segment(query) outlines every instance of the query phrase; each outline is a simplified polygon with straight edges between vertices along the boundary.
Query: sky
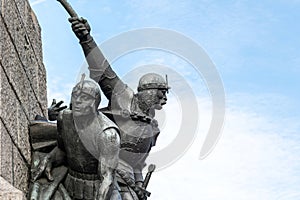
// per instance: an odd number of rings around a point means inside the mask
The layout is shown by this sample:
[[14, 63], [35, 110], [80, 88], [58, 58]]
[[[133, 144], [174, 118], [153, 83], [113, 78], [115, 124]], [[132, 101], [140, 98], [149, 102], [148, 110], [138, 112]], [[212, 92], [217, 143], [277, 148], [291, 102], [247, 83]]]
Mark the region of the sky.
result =
[[[191, 138], [187, 145], [178, 149], [182, 152], [171, 162], [160, 167], [153, 175], [148, 188], [153, 193], [149, 199], [162, 200], [174, 199], [235, 200], [300, 200], [300, 105], [299, 101], [300, 93], [298, 88], [300, 72], [300, 29], [297, 23], [300, 18], [300, 0], [270, 0], [254, 1], [238, 0], [216, 1], [200, 0], [196, 1], [190, 0], [183, 1], [175, 0], [130, 0], [124, 1], [68, 0], [79, 15], [87, 19], [92, 29], [91, 33], [107, 57], [112, 57], [111, 64], [118, 74], [134, 90], [141, 74], [148, 71], [155, 70], [168, 73], [169, 83], [172, 88], [168, 98], [168, 103], [158, 115], [161, 132], [153, 152], [160, 153], [169, 148], [181, 132], [186, 133]], [[67, 13], [56, 0], [30, 0], [31, 5], [36, 14], [42, 30], [44, 64], [47, 70], [48, 92], [48, 105], [53, 98], [69, 103], [71, 90], [81, 72], [86, 68], [83, 53], [77, 39], [71, 31]], [[199, 58], [210, 59], [222, 80], [225, 96], [225, 117], [219, 141], [211, 153], [203, 159], [199, 159], [200, 151], [206, 137], [214, 115], [212, 96], [216, 95], [213, 90], [215, 86], [209, 87], [208, 80], [216, 76], [208, 76], [190, 62], [192, 61], [166, 49], [156, 49], [140, 48], [114, 59], [113, 53], [139, 40], [134, 30], [148, 30], [154, 28], [170, 33], [168, 40], [182, 51], [184, 44], [172, 40], [174, 35], [179, 34], [201, 47], [203, 52], [193, 47], [187, 49], [190, 55], [199, 53]], [[122, 43], [114, 44], [113, 38], [121, 38]], [[201, 67], [211, 71], [208, 64], [202, 63]], [[185, 124], [186, 120], [196, 122], [190, 126]], [[131, 38], [124, 37], [128, 32], [135, 36]], [[158, 38], [149, 36], [150, 43]], [[102, 106], [106, 104], [104, 99]]]

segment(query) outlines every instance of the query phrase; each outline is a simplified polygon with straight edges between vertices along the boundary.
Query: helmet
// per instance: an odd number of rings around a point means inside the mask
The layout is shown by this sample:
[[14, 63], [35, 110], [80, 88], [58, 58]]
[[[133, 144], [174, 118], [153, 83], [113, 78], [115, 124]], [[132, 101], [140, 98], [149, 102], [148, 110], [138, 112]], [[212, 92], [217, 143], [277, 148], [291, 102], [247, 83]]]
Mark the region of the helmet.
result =
[[170, 88], [168, 85], [167, 74], [165, 80], [161, 75], [154, 73], [147, 73], [140, 78], [138, 88], [138, 92], [143, 91], [141, 90], [154, 89], [163, 89], [168, 91]]
[[90, 95], [90, 96], [95, 98], [95, 103], [97, 108], [98, 107], [100, 103], [101, 99], [101, 94], [100, 89], [98, 85], [95, 81], [89, 80], [84, 80], [84, 76], [83, 74], [81, 81], [77, 84], [75, 86], [72, 91], [72, 96], [74, 92], [75, 93], [78, 93], [76, 94], [82, 93]]

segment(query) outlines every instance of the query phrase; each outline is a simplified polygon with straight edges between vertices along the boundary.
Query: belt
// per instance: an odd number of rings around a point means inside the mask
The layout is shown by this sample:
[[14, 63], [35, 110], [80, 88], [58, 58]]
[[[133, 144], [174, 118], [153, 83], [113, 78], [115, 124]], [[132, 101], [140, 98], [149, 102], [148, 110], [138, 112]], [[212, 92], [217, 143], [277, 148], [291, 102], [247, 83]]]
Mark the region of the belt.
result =
[[70, 171], [68, 171], [70, 175], [76, 178], [86, 180], [100, 180], [100, 178], [98, 174], [88, 174], [75, 171], [71, 169], [68, 170]]

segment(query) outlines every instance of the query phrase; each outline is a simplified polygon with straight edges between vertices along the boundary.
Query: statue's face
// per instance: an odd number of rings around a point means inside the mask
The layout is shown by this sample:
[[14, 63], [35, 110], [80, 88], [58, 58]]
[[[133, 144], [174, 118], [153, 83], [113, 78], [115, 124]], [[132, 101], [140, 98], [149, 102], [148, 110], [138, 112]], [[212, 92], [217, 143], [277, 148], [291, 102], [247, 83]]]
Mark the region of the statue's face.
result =
[[94, 97], [89, 94], [83, 92], [85, 91], [78, 91], [72, 93], [71, 101], [72, 103], [72, 108], [73, 114], [78, 115], [76, 116], [85, 115], [89, 115], [95, 112], [95, 97]]
[[147, 89], [149, 90], [144, 90], [139, 92], [138, 97], [139, 95], [139, 106], [142, 110], [146, 110], [152, 109], [161, 110], [164, 104], [165, 105], [167, 101], [166, 92], [166, 90], [162, 89]]
[[156, 101], [154, 105], [154, 109], [161, 110], [164, 104], [165, 105], [167, 101], [166, 91], [167, 92], [166, 90], [157, 89], [156, 96], [157, 101]]

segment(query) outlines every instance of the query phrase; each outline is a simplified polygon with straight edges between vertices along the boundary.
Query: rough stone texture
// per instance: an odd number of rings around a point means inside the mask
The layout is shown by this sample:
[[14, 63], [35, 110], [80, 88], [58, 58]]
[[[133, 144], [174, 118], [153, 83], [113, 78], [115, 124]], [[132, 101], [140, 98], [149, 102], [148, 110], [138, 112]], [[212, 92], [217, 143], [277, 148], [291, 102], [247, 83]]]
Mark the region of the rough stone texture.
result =
[[[31, 147], [29, 141], [28, 126], [30, 122], [37, 115], [47, 116], [46, 81], [46, 71], [42, 61], [41, 29], [35, 16], [29, 4], [28, 0], [0, 0], [0, 109], [0, 199], [22, 199], [28, 190], [29, 169], [31, 161]], [[7, 181], [2, 181], [2, 177]]]
[[25, 193], [27, 192], [28, 188], [29, 171], [28, 166], [24, 162], [22, 157], [17, 147], [13, 146], [13, 168], [14, 174], [16, 174], [19, 176], [14, 176], [13, 179], [13, 183], [15, 187], [19, 189]]
[[18, 116], [18, 121], [17, 119], [18, 124], [17, 141], [17, 146], [19, 149], [21, 153], [21, 154], [25, 159], [27, 163], [31, 163], [31, 149], [29, 141], [29, 133], [28, 122], [26, 118], [26, 116], [21, 106], [18, 106], [18, 112], [17, 110]]
[[1, 176], [0, 179], [0, 199], [3, 200], [25, 200], [25, 198], [24, 193], [19, 190], [15, 188], [9, 183], [4, 179]]
[[1, 170], [0, 172], [2, 177], [10, 183], [13, 184], [13, 164], [12, 160], [13, 156], [13, 145], [11, 139], [2, 122], [0, 123], [1, 139]]

